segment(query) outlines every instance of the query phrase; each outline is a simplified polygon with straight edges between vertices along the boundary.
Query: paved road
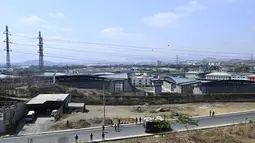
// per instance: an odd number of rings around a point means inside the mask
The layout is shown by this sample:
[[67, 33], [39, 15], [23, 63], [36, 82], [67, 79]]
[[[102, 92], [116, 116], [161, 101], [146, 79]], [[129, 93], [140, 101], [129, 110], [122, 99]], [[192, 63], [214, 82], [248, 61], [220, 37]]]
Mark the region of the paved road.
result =
[[[94, 133], [94, 139], [101, 139], [102, 128], [96, 128], [94, 129], [84, 129], [84, 130], [68, 132], [54, 133], [39, 135], [35, 135], [25, 136], [15, 137], [0, 139], [0, 143], [29, 143], [27, 138], [32, 138], [33, 140], [34, 141], [30, 143], [74, 143], [74, 138], [76, 134], [79, 136], [79, 140], [85, 141], [89, 141], [89, 137], [90, 133]], [[199, 127], [207, 127], [221, 125], [227, 124], [244, 122], [247, 117], [250, 121], [255, 119], [255, 111], [251, 111], [253, 112], [237, 113], [221, 115], [217, 115], [214, 117], [199, 117], [195, 118], [195, 120], [199, 120]], [[121, 126], [119, 132], [115, 132], [114, 127], [108, 127], [104, 130], [106, 131], [105, 137], [108, 138], [120, 137], [136, 135], [143, 134], [145, 134], [144, 129], [142, 125], [128, 125], [124, 126]], [[176, 131], [185, 129], [184, 125], [174, 123], [173, 128]], [[188, 126], [190, 130], [196, 126]]]

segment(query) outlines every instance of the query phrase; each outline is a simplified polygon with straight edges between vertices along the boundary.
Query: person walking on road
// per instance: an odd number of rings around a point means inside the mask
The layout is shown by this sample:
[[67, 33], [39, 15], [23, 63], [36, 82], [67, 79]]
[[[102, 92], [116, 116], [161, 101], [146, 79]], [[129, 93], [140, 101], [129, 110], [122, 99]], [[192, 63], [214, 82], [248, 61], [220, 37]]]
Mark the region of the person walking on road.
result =
[[117, 125], [115, 123], [114, 128], [115, 126], [115, 131], [117, 131]]
[[119, 126], [120, 124], [118, 122], [117, 126], [118, 132], [119, 130]]
[[105, 129], [105, 128], [104, 124], [102, 127], [103, 133]]
[[212, 115], [211, 109], [209, 112], [210, 116]]
[[91, 132], [90, 137], [90, 141], [93, 141], [93, 134]]
[[215, 113], [213, 110], [212, 115], [214, 118]]
[[78, 139], [78, 135], [76, 133], [75, 139], [76, 143], [77, 143]]
[[141, 117], [139, 117], [139, 121], [141, 124]]
[[102, 140], [105, 140], [105, 134], [106, 133], [102, 132]]
[[137, 116], [135, 120], [136, 124], [137, 124], [138, 121]]
[[120, 118], [118, 121], [118, 124], [120, 124]]

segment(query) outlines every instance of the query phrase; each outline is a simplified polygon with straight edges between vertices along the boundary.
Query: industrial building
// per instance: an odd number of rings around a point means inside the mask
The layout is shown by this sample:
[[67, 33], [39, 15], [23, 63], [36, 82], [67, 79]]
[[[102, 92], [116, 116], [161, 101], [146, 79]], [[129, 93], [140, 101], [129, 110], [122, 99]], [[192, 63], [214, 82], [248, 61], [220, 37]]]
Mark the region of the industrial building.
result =
[[63, 75], [55, 76], [55, 80], [57, 84], [73, 87], [83, 88], [92, 89], [98, 89], [102, 90], [104, 89], [111, 92], [129, 92], [134, 90], [130, 79], [127, 73], [119, 73], [117, 74], [96, 75]]
[[206, 79], [211, 80], [230, 80], [231, 78], [231, 74], [224, 72], [212, 72], [214, 73], [210, 73], [206, 75]]
[[152, 77], [146, 74], [142, 74], [138, 75], [134, 75], [130, 77], [131, 79], [132, 85], [135, 87], [151, 87], [152, 85]]
[[214, 81], [203, 83], [202, 83], [199, 85], [198, 86], [201, 91], [201, 93], [207, 94], [216, 93], [255, 93], [255, 82], [251, 81], [241, 80], [223, 80], [219, 81]]
[[39, 94], [39, 95], [30, 100], [28, 103], [26, 103], [28, 110], [34, 110], [36, 114], [43, 114], [53, 110], [58, 109], [62, 107], [64, 109], [68, 108], [68, 103], [72, 102], [71, 101], [71, 96], [68, 94]]

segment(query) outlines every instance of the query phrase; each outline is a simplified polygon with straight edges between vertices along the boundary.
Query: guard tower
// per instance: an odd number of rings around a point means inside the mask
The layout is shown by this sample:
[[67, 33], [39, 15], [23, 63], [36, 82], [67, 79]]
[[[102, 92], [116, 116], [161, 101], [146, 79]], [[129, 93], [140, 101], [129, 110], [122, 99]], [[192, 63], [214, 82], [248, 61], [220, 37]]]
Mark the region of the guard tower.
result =
[[156, 93], [156, 95], [161, 93], [162, 91], [163, 80], [161, 79], [154, 79], [153, 81], [152, 79], [153, 91], [155, 95]]

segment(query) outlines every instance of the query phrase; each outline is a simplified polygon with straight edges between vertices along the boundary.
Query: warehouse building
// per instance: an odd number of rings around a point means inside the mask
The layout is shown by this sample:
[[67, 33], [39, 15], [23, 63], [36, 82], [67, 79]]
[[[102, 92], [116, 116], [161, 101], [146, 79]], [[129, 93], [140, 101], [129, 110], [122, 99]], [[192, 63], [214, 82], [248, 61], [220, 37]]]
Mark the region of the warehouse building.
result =
[[68, 108], [68, 102], [69, 104], [71, 100], [71, 96], [68, 94], [39, 94], [39, 95], [30, 100], [26, 105], [27, 105], [28, 110], [34, 110], [36, 114], [44, 114], [49, 112], [50, 111], [63, 107], [63, 110], [67, 108]]

